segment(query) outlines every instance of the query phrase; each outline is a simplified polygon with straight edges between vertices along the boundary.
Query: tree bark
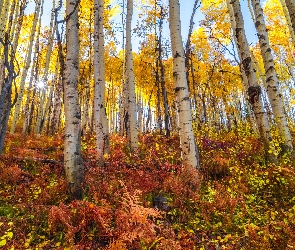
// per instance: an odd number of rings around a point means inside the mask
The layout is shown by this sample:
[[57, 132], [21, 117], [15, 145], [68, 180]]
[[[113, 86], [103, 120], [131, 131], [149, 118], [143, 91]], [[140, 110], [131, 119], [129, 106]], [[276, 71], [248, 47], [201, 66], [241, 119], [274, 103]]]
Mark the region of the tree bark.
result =
[[126, 29], [126, 49], [125, 47], [126, 55], [126, 84], [128, 87], [127, 95], [128, 105], [127, 120], [129, 124], [128, 129], [129, 127], [128, 139], [131, 149], [136, 150], [138, 147], [137, 122], [136, 108], [136, 104], [135, 87], [134, 83], [133, 60], [132, 50], [131, 35], [131, 27], [133, 11], [133, 0], [127, 0], [127, 6]]
[[81, 137], [80, 139], [81, 131], [81, 116], [80, 107], [78, 101], [78, 88], [79, 66], [79, 49], [78, 12], [79, 0], [66, 0], [66, 45], [67, 49], [64, 76], [64, 89], [65, 123], [64, 165], [68, 190], [70, 199], [82, 199], [82, 184], [84, 177], [84, 172], [81, 154]]
[[170, 136], [170, 127], [169, 129], [170, 117], [169, 113], [168, 100], [166, 87], [165, 80], [165, 68], [163, 62], [162, 56], [163, 52], [162, 43], [162, 38], [163, 20], [164, 18], [163, 7], [161, 6], [160, 18], [159, 29], [158, 49], [158, 59], [160, 69], [161, 77], [160, 84], [161, 82], [161, 90], [163, 99], [164, 109], [164, 122], [166, 134], [166, 138]]
[[97, 154], [98, 165], [102, 166], [104, 162], [104, 154], [109, 152], [109, 144], [108, 123], [105, 106], [105, 60], [104, 55], [105, 51], [104, 44], [104, 0], [95, 0], [94, 5], [94, 71], [95, 93], [94, 99], [95, 115], [96, 146]]
[[[189, 93], [190, 91], [189, 74], [189, 72], [191, 68], [189, 64], [191, 55], [191, 36], [193, 31], [194, 23], [194, 18], [198, 5], [199, 0], [195, 0], [192, 13], [190, 19], [190, 23], [189, 30], [187, 38], [187, 41], [185, 47], [185, 60], [186, 74], [188, 87]], [[192, 65], [192, 62], [191, 63]]]
[[199, 161], [198, 150], [196, 144], [195, 139], [192, 128], [192, 118], [190, 104], [189, 94], [186, 77], [185, 63], [185, 59], [184, 50], [182, 44], [181, 30], [180, 17], [180, 8], [178, 0], [169, 0], [169, 18], [170, 34], [172, 46], [173, 64], [173, 73], [175, 90], [176, 100], [176, 104], [178, 111], [178, 121], [180, 141], [180, 145], [181, 147], [183, 164], [192, 167], [199, 169]]
[[0, 95], [0, 156], [4, 145], [4, 141], [7, 129], [8, 121], [9, 116], [12, 104], [11, 101], [12, 89], [12, 85], [13, 81], [17, 76], [17, 75], [14, 69], [14, 51], [10, 51], [10, 42], [8, 39], [8, 33], [6, 33], [4, 41], [1, 37], [0, 41], [3, 46], [4, 54], [4, 65], [8, 73], [7, 73]]

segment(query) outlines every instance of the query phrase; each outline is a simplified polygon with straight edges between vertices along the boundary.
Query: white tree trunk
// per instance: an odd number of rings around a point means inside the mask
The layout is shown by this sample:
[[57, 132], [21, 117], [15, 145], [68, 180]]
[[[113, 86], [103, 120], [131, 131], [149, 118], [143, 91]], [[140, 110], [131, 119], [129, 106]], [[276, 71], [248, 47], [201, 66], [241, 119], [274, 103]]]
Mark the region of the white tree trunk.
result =
[[95, 0], [94, 5], [94, 78], [95, 86], [94, 107], [96, 139], [97, 160], [99, 165], [103, 165], [104, 159], [104, 155], [108, 149], [109, 142], [108, 123], [105, 107], [105, 59], [104, 55], [105, 51], [104, 44], [104, 0]]
[[182, 153], [183, 164], [192, 167], [199, 169], [199, 159], [198, 152], [192, 128], [192, 116], [191, 112], [189, 94], [186, 77], [185, 58], [181, 34], [180, 11], [179, 0], [169, 0], [169, 21], [171, 41], [172, 45], [173, 65], [173, 73], [175, 90], [176, 100], [176, 104], [178, 111], [178, 119], [180, 142]]
[[288, 125], [284, 109], [280, 91], [279, 86], [279, 82], [274, 65], [274, 60], [270, 46], [269, 40], [264, 18], [264, 14], [262, 8], [260, 4], [260, 0], [251, 0], [254, 12], [255, 18], [255, 26], [257, 30], [258, 34], [259, 42], [265, 70], [266, 74], [266, 89], [272, 109], [274, 115], [275, 123], [280, 135], [283, 139], [283, 143], [282, 147], [283, 151], [289, 150], [293, 151], [292, 139]]
[[267, 115], [265, 111], [263, 106], [261, 88], [258, 84], [253, 64], [247, 39], [245, 33], [244, 26], [244, 22], [239, 1], [240, 0], [227, 0], [228, 8], [230, 13], [232, 12], [232, 26], [234, 32], [234, 36], [236, 37], [237, 48], [241, 61], [242, 67], [245, 73], [246, 78], [243, 82], [248, 93], [249, 97], [249, 101], [252, 106], [256, 119], [257, 124], [261, 139], [264, 144], [265, 152], [268, 158], [272, 162], [276, 162], [277, 160], [274, 154], [269, 153], [271, 137], [270, 131], [270, 127], [268, 122]]
[[56, 79], [54, 83], [53, 102], [53, 109], [51, 118], [50, 133], [51, 134], [53, 135], [55, 133], [59, 130], [61, 122], [62, 106], [62, 98], [63, 90], [61, 76], [59, 75], [60, 73], [56, 75]]
[[131, 34], [131, 27], [133, 11], [133, 0], [127, 0], [127, 6], [126, 29], [126, 49], [125, 47], [126, 55], [126, 85], [128, 86], [127, 95], [127, 106], [128, 104], [127, 120], [129, 124], [128, 128], [130, 129], [129, 136], [129, 142], [132, 149], [137, 149], [138, 147], [137, 123], [136, 105], [135, 86], [134, 82], [133, 61], [132, 51]]
[[78, 87], [79, 65], [79, 44], [78, 21], [78, 10], [79, 0], [66, 0], [66, 15], [68, 19], [66, 23], [66, 45], [67, 49], [64, 76], [64, 89], [65, 123], [65, 135], [64, 158], [64, 165], [68, 190], [71, 199], [76, 198], [82, 198], [82, 189], [81, 184], [83, 180], [83, 167], [81, 155], [81, 141], [80, 137], [81, 131], [81, 116], [80, 107], [78, 101]]

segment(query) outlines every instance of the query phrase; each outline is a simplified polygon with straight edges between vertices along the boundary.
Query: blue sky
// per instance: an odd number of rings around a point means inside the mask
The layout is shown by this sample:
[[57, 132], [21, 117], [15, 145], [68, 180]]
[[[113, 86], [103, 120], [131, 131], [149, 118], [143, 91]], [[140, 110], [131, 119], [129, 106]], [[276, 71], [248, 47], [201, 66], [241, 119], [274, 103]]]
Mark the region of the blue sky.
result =
[[[194, 2], [194, 0], [180, 0], [181, 15], [182, 35], [184, 42], [186, 39], [189, 27], [189, 22]], [[245, 23], [246, 25], [245, 30], [246, 28], [246, 33], [249, 43], [256, 43], [258, 39], [256, 33], [255, 27], [252, 21], [246, 0], [241, 0], [241, 5]], [[52, 1], [45, 0], [44, 7], [44, 11], [42, 21], [44, 25], [48, 25], [50, 21], [50, 14], [52, 7]], [[195, 28], [199, 26], [199, 21], [203, 19], [204, 17], [198, 8], [194, 21], [195, 23]], [[34, 3], [29, 3], [25, 13], [32, 13], [34, 10]], [[169, 30], [167, 27], [164, 31], [164, 35], [169, 37]], [[137, 48], [139, 39], [136, 39], [134, 46], [135, 51]], [[134, 26], [136, 22], [133, 22]], [[133, 16], [136, 18], [136, 15]]]

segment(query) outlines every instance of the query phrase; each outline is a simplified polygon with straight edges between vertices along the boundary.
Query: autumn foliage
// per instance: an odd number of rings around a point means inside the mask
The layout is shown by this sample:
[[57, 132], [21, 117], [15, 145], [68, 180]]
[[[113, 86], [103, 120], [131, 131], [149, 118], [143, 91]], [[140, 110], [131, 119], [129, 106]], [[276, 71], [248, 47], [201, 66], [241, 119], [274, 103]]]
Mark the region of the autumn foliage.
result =
[[[29, 137], [21, 138], [17, 134], [8, 136], [5, 151], [0, 164], [0, 244], [3, 249], [121, 249], [279, 249], [292, 249], [295, 245], [295, 202], [294, 198], [295, 182], [294, 164], [287, 156], [281, 157], [279, 166], [267, 165], [264, 160], [261, 143], [251, 134], [232, 133], [206, 136], [199, 135], [198, 141], [201, 158], [201, 170], [202, 180], [199, 184], [192, 177], [192, 173], [180, 164], [180, 152], [177, 136], [167, 138], [157, 134], [145, 134], [140, 137], [140, 150], [132, 153], [126, 145], [126, 139], [114, 134], [111, 139], [111, 154], [105, 158], [105, 167], [98, 168], [95, 160], [94, 137], [89, 135], [85, 136], [83, 142], [83, 154], [86, 171], [83, 200], [68, 202], [62, 163], [62, 148], [61, 137]], [[166, 197], [168, 207], [167, 211], [162, 211], [154, 207], [153, 200], [155, 196]]]

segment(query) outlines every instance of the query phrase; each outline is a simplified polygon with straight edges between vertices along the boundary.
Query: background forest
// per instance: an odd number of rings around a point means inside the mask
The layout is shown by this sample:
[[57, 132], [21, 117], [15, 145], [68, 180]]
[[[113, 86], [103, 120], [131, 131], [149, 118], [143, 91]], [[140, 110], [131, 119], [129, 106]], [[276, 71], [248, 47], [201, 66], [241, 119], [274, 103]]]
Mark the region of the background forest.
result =
[[[295, 0], [248, 0], [247, 6], [252, 18], [244, 20], [239, 0], [218, 0], [190, 1], [191, 9], [186, 10], [190, 21], [188, 28], [180, 24], [180, 8], [185, 5], [179, 0], [162, 1], [158, 0], [51, 0], [49, 22], [43, 20], [50, 1], [38, 0], [0, 0], [0, 230], [0, 248], [7, 249], [208, 249], [295, 249], [295, 175], [294, 171], [295, 97], [294, 67], [295, 63]], [[254, 23], [258, 42], [249, 44], [245, 32], [250, 22]], [[186, 37], [181, 36], [183, 29], [187, 29]]]

